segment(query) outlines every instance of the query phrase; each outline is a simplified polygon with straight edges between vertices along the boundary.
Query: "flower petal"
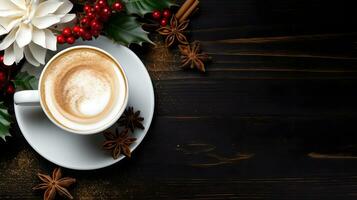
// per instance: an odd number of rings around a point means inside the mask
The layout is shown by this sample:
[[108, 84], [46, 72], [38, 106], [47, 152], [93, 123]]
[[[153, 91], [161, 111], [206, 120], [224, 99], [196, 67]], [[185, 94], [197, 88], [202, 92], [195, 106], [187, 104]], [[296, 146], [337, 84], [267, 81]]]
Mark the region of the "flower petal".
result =
[[49, 1], [45, 1], [38, 6], [35, 13], [35, 17], [42, 17], [46, 16], [50, 14], [53, 14], [63, 3], [63, 2], [55, 0], [47, 0]]
[[13, 44], [14, 48], [14, 52], [16, 60], [15, 61], [17, 65], [23, 58], [24, 56], [24, 48], [20, 48], [17, 43], [15, 43]]
[[4, 64], [8, 66], [14, 65], [12, 64], [14, 63], [16, 59], [13, 46], [12, 44], [11, 46], [5, 49], [4, 56]]
[[74, 14], [68, 14], [63, 17], [61, 19], [60, 23], [67, 23], [75, 19], [76, 15]]
[[22, 48], [30, 43], [32, 39], [32, 26], [33, 25], [29, 24], [22, 23], [19, 28], [16, 38], [16, 41], [20, 48]]
[[25, 47], [24, 53], [25, 53], [26, 60], [32, 65], [37, 66], [37, 67], [40, 66], [40, 63], [35, 59], [30, 50], [29, 47]]
[[45, 31], [44, 29], [46, 41], [46, 48], [52, 51], [56, 51], [57, 49], [57, 39], [55, 35], [49, 30], [46, 29]]
[[21, 18], [13, 17], [0, 17], [0, 27], [3, 27], [1, 28], [0, 29], [0, 35], [6, 34], [8, 33], [21, 22]]
[[23, 15], [24, 13], [24, 11], [18, 10], [2, 9], [0, 9], [0, 17], [19, 17]]
[[33, 27], [32, 37], [32, 41], [36, 44], [44, 48], [46, 48], [47, 47], [46, 42], [46, 35], [45, 30], [46, 30], [48, 29], [42, 30], [35, 27]]
[[23, 10], [26, 10], [27, 9], [26, 5], [26, 1], [24, 0], [11, 0], [11, 2], [19, 8]]
[[32, 20], [32, 24], [38, 28], [40, 29], [44, 29], [49, 27], [55, 24], [60, 22], [61, 21], [59, 16], [53, 15], [54, 14], [49, 14], [49, 15], [42, 17], [37, 17]]
[[1, 36], [7, 33], [7, 30], [0, 25], [0, 36]]
[[0, 44], [0, 50], [3, 50], [7, 48], [12, 44], [13, 44], [16, 38], [17, 33], [18, 29], [19, 28], [16, 28], [12, 30], [3, 40]]
[[17, 6], [10, 1], [8, 0], [0, 0], [1, 10], [17, 10], [18, 8]]
[[30, 11], [29, 16], [30, 20], [31, 19], [35, 18], [34, 17], [40, 2], [39, 0], [30, 0], [32, 5], [31, 4], [32, 8]]
[[55, 14], [59, 15], [63, 15], [68, 13], [72, 10], [73, 6], [73, 5], [70, 1], [64, 0], [63, 0], [63, 4], [56, 10]]
[[45, 61], [47, 49], [46, 48], [42, 48], [42, 47], [34, 43], [30, 43], [29, 48], [35, 60], [41, 64], [45, 64]]

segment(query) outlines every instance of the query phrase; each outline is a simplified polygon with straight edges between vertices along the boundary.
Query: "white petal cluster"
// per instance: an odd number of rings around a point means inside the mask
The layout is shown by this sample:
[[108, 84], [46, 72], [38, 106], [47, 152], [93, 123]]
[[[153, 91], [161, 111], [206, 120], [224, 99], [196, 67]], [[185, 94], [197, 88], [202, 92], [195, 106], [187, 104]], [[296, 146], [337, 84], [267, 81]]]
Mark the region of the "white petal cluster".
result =
[[57, 45], [56, 37], [50, 29], [53, 25], [66, 23], [71, 21], [75, 18], [75, 14], [68, 14], [74, 6], [69, 0], [0, 0], [0, 36], [7, 35], [0, 44], [0, 50], [5, 50], [4, 59], [4, 63], [11, 66], [14, 62], [19, 63], [25, 55], [26, 60], [33, 65], [38, 66], [45, 63], [46, 51], [48, 50], [56, 51]]

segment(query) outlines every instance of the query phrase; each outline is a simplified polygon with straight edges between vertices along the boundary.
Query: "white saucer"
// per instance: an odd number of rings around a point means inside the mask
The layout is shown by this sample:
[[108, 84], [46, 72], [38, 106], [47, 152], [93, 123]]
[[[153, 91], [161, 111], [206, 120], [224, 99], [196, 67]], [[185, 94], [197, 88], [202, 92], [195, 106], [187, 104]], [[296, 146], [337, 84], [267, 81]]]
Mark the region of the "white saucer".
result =
[[[43, 112], [40, 107], [27, 107], [15, 105], [15, 110], [16, 118], [23, 135], [30, 145], [43, 157], [57, 165], [67, 168], [79, 170], [90, 170], [97, 169], [112, 165], [125, 157], [121, 156], [116, 161], [112, 158], [110, 152], [104, 151], [101, 146], [104, 139], [103, 134], [89, 135], [78, 135], [64, 131], [50, 122]], [[141, 143], [149, 128], [153, 117], [154, 109], [154, 91], [150, 77], [145, 67], [139, 58], [128, 48], [117, 44], [105, 37], [99, 37], [97, 40], [83, 42], [82, 40], [75, 45], [90, 45], [101, 48], [108, 52], [117, 59], [123, 68], [128, 78], [129, 84], [129, 99], [128, 106], [133, 106], [135, 110], [140, 110], [142, 115], [145, 119], [143, 124], [145, 128], [144, 130], [136, 130], [134, 134], [138, 141], [130, 147], [132, 151]], [[27, 64], [23, 68], [33, 74], [39, 75], [42, 68], [36, 68]], [[46, 58], [49, 59], [54, 55], [52, 54]], [[60, 51], [68, 46], [62, 46]]]

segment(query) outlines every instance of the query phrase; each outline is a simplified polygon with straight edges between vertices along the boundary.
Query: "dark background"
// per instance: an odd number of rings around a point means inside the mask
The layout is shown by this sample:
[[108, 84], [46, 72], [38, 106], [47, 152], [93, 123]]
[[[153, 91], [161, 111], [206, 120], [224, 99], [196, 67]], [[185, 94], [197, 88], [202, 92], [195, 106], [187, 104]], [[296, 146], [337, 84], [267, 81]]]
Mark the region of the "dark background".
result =
[[[77, 178], [78, 182], [70, 191], [78, 199], [188, 199], [207, 200], [230, 199], [331, 199], [344, 200], [357, 198], [357, 139], [356, 134], [357, 112], [357, 7], [347, 0], [201, 0], [200, 11], [193, 17], [190, 30], [191, 40], [201, 40], [204, 49], [212, 58], [212, 63], [208, 65], [206, 74], [179, 68], [179, 54], [176, 48], [167, 53], [157, 37], [158, 46], [140, 49], [134, 47], [149, 69], [156, 91], [156, 112], [150, 131], [131, 159], [126, 159], [111, 167], [94, 171], [76, 171], [64, 169], [65, 175]], [[25, 141], [18, 129], [14, 126], [12, 136], [7, 143], [0, 142], [0, 198], [39, 199], [42, 194], [32, 192], [31, 187], [38, 183], [36, 175], [38, 171], [50, 172], [55, 166], [38, 155]]]

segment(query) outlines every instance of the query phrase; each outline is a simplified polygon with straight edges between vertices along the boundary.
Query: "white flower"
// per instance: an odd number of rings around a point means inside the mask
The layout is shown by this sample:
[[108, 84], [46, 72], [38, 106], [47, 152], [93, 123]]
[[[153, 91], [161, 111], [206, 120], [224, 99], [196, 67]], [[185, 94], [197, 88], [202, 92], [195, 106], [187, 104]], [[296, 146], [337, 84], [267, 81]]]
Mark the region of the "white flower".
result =
[[75, 14], [68, 14], [74, 5], [68, 0], [0, 0], [0, 36], [7, 34], [7, 35], [0, 44], [0, 50], [5, 50], [4, 61], [5, 65], [12, 65], [14, 62], [19, 63], [25, 55], [27, 61], [33, 65], [38, 66], [45, 63], [46, 51], [48, 50], [56, 51], [57, 45], [56, 37], [49, 28], [54, 25], [64, 23], [71, 21], [75, 18]]

